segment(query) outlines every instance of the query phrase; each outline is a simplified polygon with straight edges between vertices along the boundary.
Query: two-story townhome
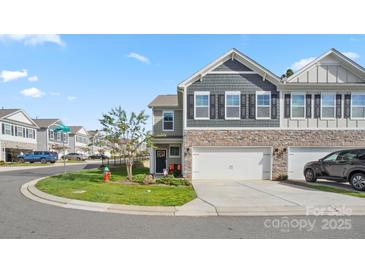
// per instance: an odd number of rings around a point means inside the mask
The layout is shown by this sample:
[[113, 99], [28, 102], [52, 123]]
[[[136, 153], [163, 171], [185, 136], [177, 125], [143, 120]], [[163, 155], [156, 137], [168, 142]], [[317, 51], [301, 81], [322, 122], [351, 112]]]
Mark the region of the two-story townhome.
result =
[[70, 126], [69, 140], [70, 152], [73, 153], [79, 153], [87, 155], [90, 155], [90, 148], [89, 144], [90, 144], [88, 131], [83, 127], [81, 126]]
[[59, 119], [34, 119], [35, 123], [37, 124], [39, 128], [37, 131], [37, 150], [44, 151], [54, 151], [58, 152], [59, 157], [62, 157], [64, 153], [62, 148], [65, 147], [65, 154], [69, 153], [69, 138], [68, 133], [56, 132], [54, 130], [64, 123]]
[[153, 124], [152, 131], [154, 147], [151, 151], [150, 160], [150, 172], [153, 174], [162, 174], [165, 169], [169, 169], [172, 164], [174, 168], [182, 170], [182, 165], [183, 129], [183, 94], [179, 91], [177, 95], [159, 95], [148, 105], [152, 110], [153, 114], [152, 115]]
[[101, 142], [104, 136], [103, 137], [103, 132], [99, 130], [89, 130], [88, 133], [89, 137], [90, 155], [103, 154], [109, 157], [111, 156], [110, 149], [109, 149]]
[[[178, 85], [177, 96], [159, 96], [150, 104], [153, 114], [153, 130], [155, 147], [151, 153], [151, 173], [159, 173], [161, 169], [170, 163], [169, 148], [179, 142], [180, 148], [177, 160], [181, 164], [184, 177], [195, 179], [275, 179], [286, 175], [292, 179], [303, 178], [303, 168], [306, 162], [316, 160], [336, 150], [352, 147], [365, 147], [365, 69], [333, 48], [307, 65], [287, 79], [281, 79], [267, 69], [237, 50], [232, 49]], [[166, 134], [166, 128], [171, 130], [172, 134]]]
[[38, 127], [36, 123], [28, 116], [26, 112], [20, 109], [0, 109], [0, 161], [4, 161], [8, 162], [16, 160], [16, 155], [22, 152], [24, 153], [33, 151], [37, 149], [37, 131]]

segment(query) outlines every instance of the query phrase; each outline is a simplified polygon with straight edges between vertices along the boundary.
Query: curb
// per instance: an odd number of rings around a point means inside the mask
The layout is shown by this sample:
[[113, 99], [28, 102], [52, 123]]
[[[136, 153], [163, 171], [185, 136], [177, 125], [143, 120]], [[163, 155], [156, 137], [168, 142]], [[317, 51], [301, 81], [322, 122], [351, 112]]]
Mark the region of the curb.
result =
[[[288, 206], [266, 207], [239, 207], [235, 208], [227, 207], [215, 207], [198, 198], [182, 206], [171, 206], [167, 207], [159, 206], [139, 206], [93, 202], [64, 198], [48, 194], [39, 190], [35, 186], [39, 181], [49, 177], [49, 176], [36, 179], [22, 185], [19, 191], [26, 197], [37, 202], [67, 209], [74, 209], [98, 212], [137, 215], [163, 216], [190, 217], [231, 216], [317, 216], [308, 213], [305, 206]], [[356, 207], [351, 207], [353, 216], [365, 215], [365, 207], [360, 206]], [[336, 207], [331, 207], [337, 211]]]

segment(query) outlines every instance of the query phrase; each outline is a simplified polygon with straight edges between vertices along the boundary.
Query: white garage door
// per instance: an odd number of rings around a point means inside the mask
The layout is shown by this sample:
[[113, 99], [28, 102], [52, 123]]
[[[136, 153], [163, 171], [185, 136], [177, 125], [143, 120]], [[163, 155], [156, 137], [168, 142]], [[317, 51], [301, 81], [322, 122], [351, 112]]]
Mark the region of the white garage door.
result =
[[304, 179], [303, 170], [305, 164], [311, 161], [316, 161], [335, 151], [346, 149], [350, 149], [348, 147], [344, 148], [345, 147], [289, 147], [288, 152], [288, 179]]
[[252, 148], [244, 147], [234, 147], [230, 148], [226, 147], [194, 147], [193, 150], [192, 169], [193, 179], [270, 179], [271, 175], [271, 148], [269, 147]]

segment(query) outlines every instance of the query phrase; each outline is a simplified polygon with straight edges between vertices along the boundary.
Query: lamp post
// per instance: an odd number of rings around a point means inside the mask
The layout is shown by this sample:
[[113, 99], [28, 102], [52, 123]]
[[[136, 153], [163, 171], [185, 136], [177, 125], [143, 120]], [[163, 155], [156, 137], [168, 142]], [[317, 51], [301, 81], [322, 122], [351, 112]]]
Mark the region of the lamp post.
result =
[[65, 134], [70, 132], [70, 128], [62, 124], [59, 124], [53, 131], [57, 133], [60, 132], [64, 135], [62, 137], [63, 151], [63, 155], [64, 169], [64, 173], [66, 173], [66, 166], [65, 149]]

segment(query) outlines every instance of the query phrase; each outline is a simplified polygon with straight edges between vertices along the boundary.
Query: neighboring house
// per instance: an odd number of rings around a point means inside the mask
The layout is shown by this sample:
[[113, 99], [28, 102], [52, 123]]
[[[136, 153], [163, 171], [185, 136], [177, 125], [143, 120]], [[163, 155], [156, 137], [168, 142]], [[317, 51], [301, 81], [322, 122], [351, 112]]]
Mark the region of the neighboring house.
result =
[[287, 79], [282, 79], [237, 50], [232, 49], [178, 85], [177, 95], [159, 96], [149, 104], [153, 114], [153, 123], [154, 147], [151, 152], [151, 173], [159, 173], [171, 163], [181, 163], [183, 175], [188, 178], [199, 179], [274, 179], [288, 175], [292, 179], [303, 178], [303, 167], [306, 162], [318, 159], [335, 150], [351, 147], [365, 147], [365, 69], [333, 48], [304, 67]]
[[35, 123], [37, 124], [39, 128], [37, 132], [37, 150], [44, 151], [56, 151], [61, 158], [64, 155], [63, 146], [65, 147], [65, 154], [69, 153], [69, 138], [68, 133], [56, 132], [54, 131], [58, 126], [64, 123], [59, 119], [34, 119]]
[[19, 109], [0, 109], [0, 161], [5, 161], [9, 162], [15, 160], [16, 155], [22, 152], [24, 153], [33, 151], [37, 149], [37, 143], [36, 139], [38, 126], [23, 110]]
[[71, 132], [70, 130], [69, 137], [70, 153], [81, 153], [86, 155], [90, 155], [90, 146], [89, 135], [87, 131], [84, 127], [80, 126], [70, 126]]
[[101, 154], [101, 153], [109, 157], [111, 156], [110, 149], [109, 149], [101, 144], [100, 143], [103, 137], [103, 133], [99, 130], [91, 130], [89, 131], [88, 131], [90, 147], [90, 155]]

